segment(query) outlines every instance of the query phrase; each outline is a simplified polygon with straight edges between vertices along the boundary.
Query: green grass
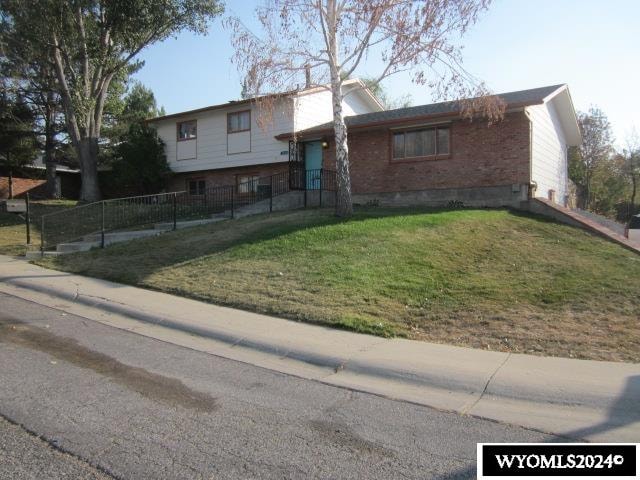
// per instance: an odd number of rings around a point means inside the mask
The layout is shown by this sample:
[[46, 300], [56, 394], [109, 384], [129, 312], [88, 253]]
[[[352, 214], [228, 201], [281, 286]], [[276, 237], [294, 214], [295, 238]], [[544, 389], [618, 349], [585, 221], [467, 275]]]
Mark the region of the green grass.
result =
[[38, 261], [45, 266], [131, 284], [216, 303], [384, 336], [400, 336], [488, 349], [583, 358], [640, 361], [640, 256], [575, 228], [534, 217], [503, 210], [426, 211], [403, 209], [362, 209], [349, 220], [336, 219], [329, 211], [297, 211], [232, 220], [87, 252]]
[[[26, 248], [26, 228], [24, 214], [0, 212], [0, 254], [9, 255], [24, 255]], [[77, 202], [70, 200], [44, 200], [42, 201], [31, 201], [30, 205], [31, 215], [31, 223], [32, 227], [31, 232], [32, 248], [37, 249], [40, 244], [40, 219], [42, 215], [75, 206]]]

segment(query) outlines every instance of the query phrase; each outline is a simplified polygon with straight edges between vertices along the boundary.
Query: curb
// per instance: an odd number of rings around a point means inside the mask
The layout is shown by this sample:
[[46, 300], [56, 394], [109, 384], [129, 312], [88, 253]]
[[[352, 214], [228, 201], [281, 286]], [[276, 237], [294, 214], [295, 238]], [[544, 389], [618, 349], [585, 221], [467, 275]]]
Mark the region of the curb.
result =
[[[345, 372], [379, 379], [396, 381], [418, 387], [428, 387], [449, 392], [478, 396], [485, 394], [517, 401], [532, 401], [563, 406], [574, 406], [597, 407], [612, 400], [612, 395], [598, 390], [590, 391], [588, 396], [581, 389], [572, 394], [571, 385], [562, 385], [563, 396], [580, 397], [580, 402], [568, 401], [555, 395], [543, 394], [537, 389], [532, 389], [526, 377], [513, 379], [508, 385], [497, 385], [493, 383], [496, 373], [504, 367], [511, 358], [511, 354], [499, 352], [478, 351], [485, 355], [504, 356], [502, 360], [498, 359], [499, 366], [485, 378], [463, 379], [448, 375], [444, 372], [408, 372], [399, 364], [392, 365], [360, 360], [356, 356], [344, 357], [336, 355], [322, 354], [295, 347], [285, 348], [280, 344], [259, 339], [259, 335], [235, 335], [213, 325], [204, 327], [148, 312], [111, 300], [83, 295], [80, 291], [74, 294], [52, 286], [35, 285], [31, 282], [10, 277], [1, 277], [0, 281], [19, 288], [34, 291], [88, 307], [95, 308], [142, 322], [221, 342], [231, 347], [242, 347], [279, 358], [295, 360], [317, 367], [326, 368], [336, 372]], [[335, 329], [316, 325], [315, 327], [330, 331]], [[367, 336], [349, 332], [354, 335]], [[637, 402], [640, 406], [640, 395]]]
[[[4, 293], [130, 332], [233, 360], [327, 384], [447, 411], [574, 437], [616, 441], [640, 438], [640, 364], [590, 361], [495, 352], [402, 339], [387, 339], [218, 306], [164, 293], [46, 269], [19, 260], [0, 257], [0, 261], [9, 267], [0, 281], [8, 288], [0, 288]], [[60, 307], [50, 300], [60, 299], [71, 304]], [[592, 432], [588, 426], [605, 425], [606, 429]]]
[[83, 296], [82, 294], [74, 295], [50, 287], [36, 286], [19, 280], [0, 278], [0, 281], [17, 287], [35, 291], [89, 307], [101, 309], [117, 315], [122, 315], [143, 322], [215, 340], [234, 346], [242, 346], [277, 356], [290, 358], [321, 367], [339, 369], [344, 361], [336, 357], [310, 354], [302, 350], [287, 350], [269, 343], [242, 339], [238, 340], [237, 336], [215, 329], [207, 329], [150, 313], [146, 313], [125, 305], [106, 300]]
[[[222, 342], [232, 347], [238, 346], [248, 348], [262, 353], [276, 356], [281, 359], [290, 359], [300, 361], [318, 367], [331, 369], [335, 372], [344, 371], [386, 380], [394, 380], [418, 386], [423, 386], [472, 395], [479, 395], [483, 389], [477, 387], [477, 382], [465, 382], [451, 378], [447, 381], [443, 381], [443, 375], [416, 375], [401, 371], [400, 369], [378, 366], [374, 364], [333, 355], [323, 355], [296, 348], [283, 348], [277, 344], [244, 337], [239, 339], [235, 336], [214, 327], [205, 328], [135, 309], [129, 306], [104, 299], [85, 296], [81, 293], [74, 295], [59, 289], [33, 284], [27, 281], [10, 278], [0, 278], [0, 282], [24, 289], [31, 290], [92, 308], [96, 308], [139, 321]], [[323, 329], [332, 330], [328, 327], [316, 326]]]

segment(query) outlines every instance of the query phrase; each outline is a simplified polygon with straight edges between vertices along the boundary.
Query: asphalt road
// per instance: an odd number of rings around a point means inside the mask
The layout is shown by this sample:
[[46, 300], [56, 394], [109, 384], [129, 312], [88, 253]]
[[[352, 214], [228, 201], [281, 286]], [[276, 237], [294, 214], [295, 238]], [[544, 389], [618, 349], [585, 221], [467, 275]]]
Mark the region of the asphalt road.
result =
[[133, 334], [0, 293], [0, 415], [8, 421], [0, 421], [0, 478], [107, 478], [130, 479], [323, 478], [475, 478], [476, 443], [492, 441], [545, 442], [555, 438], [528, 430], [329, 386], [202, 353]]
[[25, 431], [22, 427], [13, 424], [0, 417], [0, 478], [16, 480], [29, 479], [40, 479], [57, 480], [68, 479], [107, 480], [111, 478], [85, 462], [65, 453], [61, 452], [33, 434]]

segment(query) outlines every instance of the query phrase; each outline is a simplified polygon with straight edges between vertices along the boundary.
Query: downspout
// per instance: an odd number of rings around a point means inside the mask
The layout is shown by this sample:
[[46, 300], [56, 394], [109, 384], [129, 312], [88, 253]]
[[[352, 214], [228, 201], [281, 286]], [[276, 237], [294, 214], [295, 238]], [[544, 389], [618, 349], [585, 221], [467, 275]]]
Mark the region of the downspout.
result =
[[529, 121], [529, 135], [528, 162], [529, 166], [528, 191], [528, 199], [531, 200], [535, 195], [535, 189], [537, 188], [537, 184], [533, 180], [533, 122], [530, 114], [527, 108], [525, 106], [523, 110], [525, 115]]

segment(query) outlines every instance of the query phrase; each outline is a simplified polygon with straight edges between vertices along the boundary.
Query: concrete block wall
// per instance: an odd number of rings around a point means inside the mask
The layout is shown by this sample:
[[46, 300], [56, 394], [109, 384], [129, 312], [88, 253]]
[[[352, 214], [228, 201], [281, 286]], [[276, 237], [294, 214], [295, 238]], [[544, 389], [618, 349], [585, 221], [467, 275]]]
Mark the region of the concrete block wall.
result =
[[584, 229], [585, 227], [584, 223], [579, 221], [571, 216], [562, 211], [558, 208], [553, 207], [549, 202], [538, 199], [532, 199], [521, 204], [521, 209], [526, 210], [532, 213], [544, 216], [565, 224], [575, 227]]
[[253, 204], [237, 208], [233, 211], [234, 218], [241, 218], [262, 213], [268, 213], [271, 209], [274, 211], [292, 210], [302, 208], [304, 207], [304, 192], [300, 191], [292, 191], [275, 197], [274, 196], [272, 206], [269, 199], [259, 201]]
[[523, 203], [521, 208], [536, 214], [542, 215], [568, 225], [586, 230], [592, 233], [622, 246], [633, 252], [640, 254], [640, 244], [635, 243], [616, 232], [584, 216], [565, 207], [555, 204], [548, 200], [536, 198]]
[[329, 191], [323, 190], [321, 196], [319, 190], [311, 190], [306, 192], [307, 198], [307, 207], [334, 207], [336, 202], [335, 191]]
[[528, 185], [513, 184], [500, 186], [457, 188], [447, 188], [407, 191], [372, 193], [357, 193], [353, 195], [353, 202], [362, 205], [373, 204], [383, 206], [418, 206], [441, 207], [446, 206], [453, 202], [458, 203], [462, 206], [473, 207], [502, 207], [521, 208], [522, 202], [528, 199]]
[[[254, 204], [241, 207], [234, 210], [234, 218], [242, 218], [247, 216], [271, 212], [271, 207], [274, 212], [279, 211], [299, 209], [305, 207], [305, 191], [293, 191], [280, 195], [273, 198], [272, 206], [269, 199], [262, 200]], [[320, 207], [320, 191], [306, 191], [306, 208], [312, 208]], [[322, 207], [331, 207], [335, 206], [335, 193], [328, 191], [322, 191]]]

